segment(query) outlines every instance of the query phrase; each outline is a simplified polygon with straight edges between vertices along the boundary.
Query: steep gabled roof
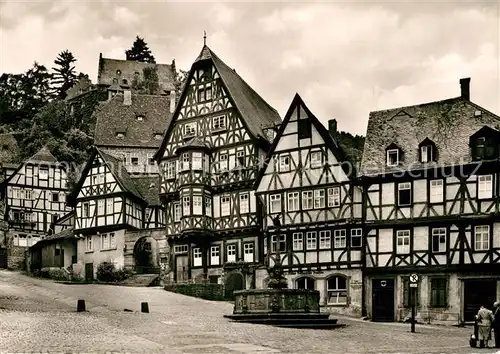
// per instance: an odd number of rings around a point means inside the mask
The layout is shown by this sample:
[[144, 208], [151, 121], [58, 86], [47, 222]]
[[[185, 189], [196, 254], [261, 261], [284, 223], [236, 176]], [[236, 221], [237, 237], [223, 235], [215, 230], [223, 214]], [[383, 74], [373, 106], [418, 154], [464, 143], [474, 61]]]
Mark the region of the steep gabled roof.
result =
[[[296, 93], [282, 123], [275, 139], [274, 140], [270, 150], [267, 155], [267, 162], [271, 158], [293, 114], [296, 110], [301, 108], [305, 111], [311, 122], [320, 134], [328, 148], [332, 151], [339, 163], [346, 161], [344, 153], [340, 145], [330, 133], [308, 108], [298, 93]], [[261, 179], [265, 172], [266, 166], [264, 166], [259, 172], [259, 174], [255, 182], [255, 187], [259, 184]], [[344, 171], [349, 178], [356, 176], [348, 168], [345, 164], [341, 164]]]
[[59, 161], [55, 158], [47, 147], [48, 146], [43, 146], [40, 150], [27, 160], [26, 162], [39, 162], [56, 163]]
[[173, 118], [168, 124], [164, 138], [160, 148], [155, 155], [155, 160], [161, 157], [166, 145], [169, 133], [173, 124], [173, 120], [178, 116], [179, 111], [186, 96], [196, 65], [201, 61], [211, 61], [218, 73], [234, 105], [241, 115], [243, 122], [254, 137], [263, 141], [269, 141], [263, 129], [274, 127], [281, 124], [281, 119], [277, 111], [272, 107], [254, 90], [232, 69], [225, 64], [209, 47], [205, 45], [192, 66], [178, 104], [174, 113]]
[[[448, 99], [411, 106], [371, 112], [369, 117], [361, 167], [361, 174], [367, 176], [394, 172], [402, 170], [412, 170], [440, 166], [452, 166], [471, 162], [469, 143], [469, 137], [484, 126], [495, 127], [500, 126], [500, 117], [462, 97]], [[418, 146], [426, 137], [435, 143], [439, 157], [436, 162], [420, 163]], [[392, 144], [396, 144], [404, 154], [404, 158], [400, 165], [395, 167], [386, 167], [386, 148]], [[398, 114], [402, 111], [406, 114]]]
[[147, 202], [148, 206], [156, 206], [161, 205], [159, 197], [159, 176], [155, 177], [133, 177], [132, 179], [137, 188], [145, 201]]
[[[164, 130], [171, 120], [172, 114], [170, 111], [170, 98], [166, 96], [152, 95], [132, 95], [130, 105], [124, 105], [124, 95], [117, 95], [110, 100], [100, 103], [95, 112], [96, 122], [95, 135], [95, 144], [97, 147], [102, 146], [114, 146], [125, 147], [129, 146], [158, 148], [161, 144], [161, 140], [155, 137], [158, 133], [163, 137]], [[124, 138], [117, 137], [117, 133], [124, 133]], [[144, 120], [138, 120], [137, 116], [142, 116]]]
[[58, 233], [47, 236], [30, 247], [31, 249], [35, 249], [43, 246], [43, 245], [70, 239], [75, 239], [74, 232], [74, 228], [69, 228]]

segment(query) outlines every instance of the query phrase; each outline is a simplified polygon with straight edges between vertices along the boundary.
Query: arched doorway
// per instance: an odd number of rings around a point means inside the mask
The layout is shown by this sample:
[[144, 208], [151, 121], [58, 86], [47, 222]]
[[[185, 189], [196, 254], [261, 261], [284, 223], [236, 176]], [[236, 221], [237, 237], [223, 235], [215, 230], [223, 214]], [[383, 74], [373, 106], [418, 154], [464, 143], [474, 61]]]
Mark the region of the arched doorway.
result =
[[135, 271], [140, 274], [144, 274], [159, 273], [160, 269], [158, 264], [157, 249], [156, 240], [151, 237], [141, 237], [136, 243], [134, 247], [134, 253]]
[[244, 288], [244, 278], [242, 274], [240, 273], [235, 272], [229, 274], [226, 279], [224, 291], [225, 291], [225, 298], [229, 300], [234, 300], [234, 296], [233, 292], [239, 290], [243, 290]]

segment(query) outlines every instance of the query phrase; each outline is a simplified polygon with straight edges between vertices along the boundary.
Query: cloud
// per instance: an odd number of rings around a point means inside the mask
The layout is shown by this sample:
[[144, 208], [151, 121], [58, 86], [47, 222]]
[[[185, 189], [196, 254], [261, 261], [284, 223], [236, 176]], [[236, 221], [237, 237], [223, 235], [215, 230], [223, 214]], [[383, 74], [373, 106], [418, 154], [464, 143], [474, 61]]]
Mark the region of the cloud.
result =
[[368, 1], [309, 3], [301, 2], [172, 2], [156, 1], [140, 2], [106, 1], [74, 2], [58, 1], [53, 2], [10, 2], [1, 4], [0, 72], [21, 72], [27, 70], [35, 60], [50, 67], [58, 52], [67, 48], [77, 56], [77, 70], [88, 73], [96, 80], [98, 54], [124, 59], [124, 51], [130, 47], [136, 35], [144, 37], [158, 63], [170, 63], [175, 57], [178, 68], [189, 69], [203, 45], [203, 32], [207, 31], [207, 43], [229, 66], [233, 68], [267, 101], [284, 115], [295, 93], [299, 93], [316, 116], [326, 124], [327, 119], [337, 118], [340, 129], [364, 135], [369, 111], [414, 104], [458, 96], [460, 77], [471, 77], [471, 96], [473, 101], [500, 114], [500, 72], [499, 2], [427, 1], [402, 1], [395, 3]]

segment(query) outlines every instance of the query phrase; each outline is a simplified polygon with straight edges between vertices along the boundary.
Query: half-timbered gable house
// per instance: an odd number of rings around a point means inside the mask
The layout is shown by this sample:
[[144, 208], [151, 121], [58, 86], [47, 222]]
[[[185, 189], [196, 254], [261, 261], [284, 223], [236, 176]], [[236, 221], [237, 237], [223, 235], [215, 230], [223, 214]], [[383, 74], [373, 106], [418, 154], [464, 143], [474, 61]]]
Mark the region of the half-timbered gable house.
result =
[[75, 207], [75, 234], [79, 237], [78, 246], [78, 262], [85, 265], [85, 275], [87, 279], [92, 278], [96, 271], [98, 264], [102, 262], [113, 262], [119, 269], [124, 267], [124, 259], [125, 231], [130, 230], [135, 230], [143, 228], [144, 213], [147, 207], [147, 202], [138, 189], [136, 184], [124, 167], [123, 162], [101, 150], [94, 148], [72, 197], [72, 203]]
[[362, 164], [362, 180], [364, 188], [364, 214], [366, 225], [366, 309], [373, 320], [403, 320], [409, 313], [409, 274], [416, 273], [420, 278], [417, 290], [418, 317], [426, 320], [471, 321], [480, 304], [491, 307], [494, 300], [500, 298], [500, 189], [499, 138], [500, 118], [494, 114], [470, 101], [469, 79], [461, 79], [461, 97], [407, 107], [370, 112]]
[[47, 148], [44, 147], [33, 156], [18, 166], [3, 183], [6, 199], [6, 216], [9, 226], [9, 238], [15, 246], [29, 247], [48, 234], [51, 223], [71, 210], [66, 204], [66, 199], [68, 191], [66, 170], [65, 166], [57, 161]]
[[225, 64], [212, 50], [205, 46], [193, 64], [187, 78], [187, 82], [156, 157], [160, 167], [160, 195], [166, 207], [166, 228], [173, 251], [173, 280], [180, 281], [208, 276], [211, 281], [220, 281], [224, 264], [240, 261], [250, 263], [262, 261], [262, 255], [257, 253], [260, 246], [258, 242], [261, 227], [260, 212], [254, 191], [254, 184], [260, 163], [265, 157], [281, 119], [275, 109], [270, 106], [232, 69]]
[[175, 103], [169, 97], [149, 95], [132, 95], [130, 90], [123, 93], [108, 101], [100, 103], [94, 114], [96, 119], [95, 142], [96, 147], [122, 160], [128, 172], [132, 174], [158, 174], [158, 167], [153, 157], [161, 144], [165, 128], [170, 120]]
[[[362, 229], [361, 216], [362, 196], [361, 189], [354, 184], [356, 173], [351, 163], [345, 159], [342, 149], [334, 136], [336, 132], [327, 130], [308, 108], [297, 93], [291, 104], [269, 154], [269, 163], [262, 171], [258, 183], [256, 193], [264, 205], [264, 229], [267, 233], [265, 240], [263, 254], [271, 254], [269, 261], [272, 265], [278, 253], [285, 268], [285, 273], [291, 288], [303, 288], [319, 290], [321, 295], [321, 305], [331, 306], [337, 311], [348, 313], [361, 313], [362, 297]], [[257, 286], [264, 287], [267, 274], [263, 269], [262, 277], [258, 277]], [[276, 218], [281, 221], [277, 224], [273, 223]]]

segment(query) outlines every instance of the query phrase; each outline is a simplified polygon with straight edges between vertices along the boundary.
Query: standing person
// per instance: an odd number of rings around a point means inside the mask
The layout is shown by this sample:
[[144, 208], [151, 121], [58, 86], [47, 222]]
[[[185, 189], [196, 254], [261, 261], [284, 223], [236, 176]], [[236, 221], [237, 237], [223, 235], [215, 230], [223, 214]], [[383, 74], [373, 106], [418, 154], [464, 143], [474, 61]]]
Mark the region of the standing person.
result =
[[493, 327], [494, 331], [495, 345], [496, 348], [500, 348], [500, 302], [496, 301], [494, 304], [495, 311], [493, 317], [494, 315]]
[[488, 342], [490, 339], [491, 330], [491, 326], [493, 319], [493, 312], [481, 305], [480, 309], [477, 314], [478, 318], [478, 324], [479, 332], [478, 330], [480, 345], [480, 347], [488, 347]]

